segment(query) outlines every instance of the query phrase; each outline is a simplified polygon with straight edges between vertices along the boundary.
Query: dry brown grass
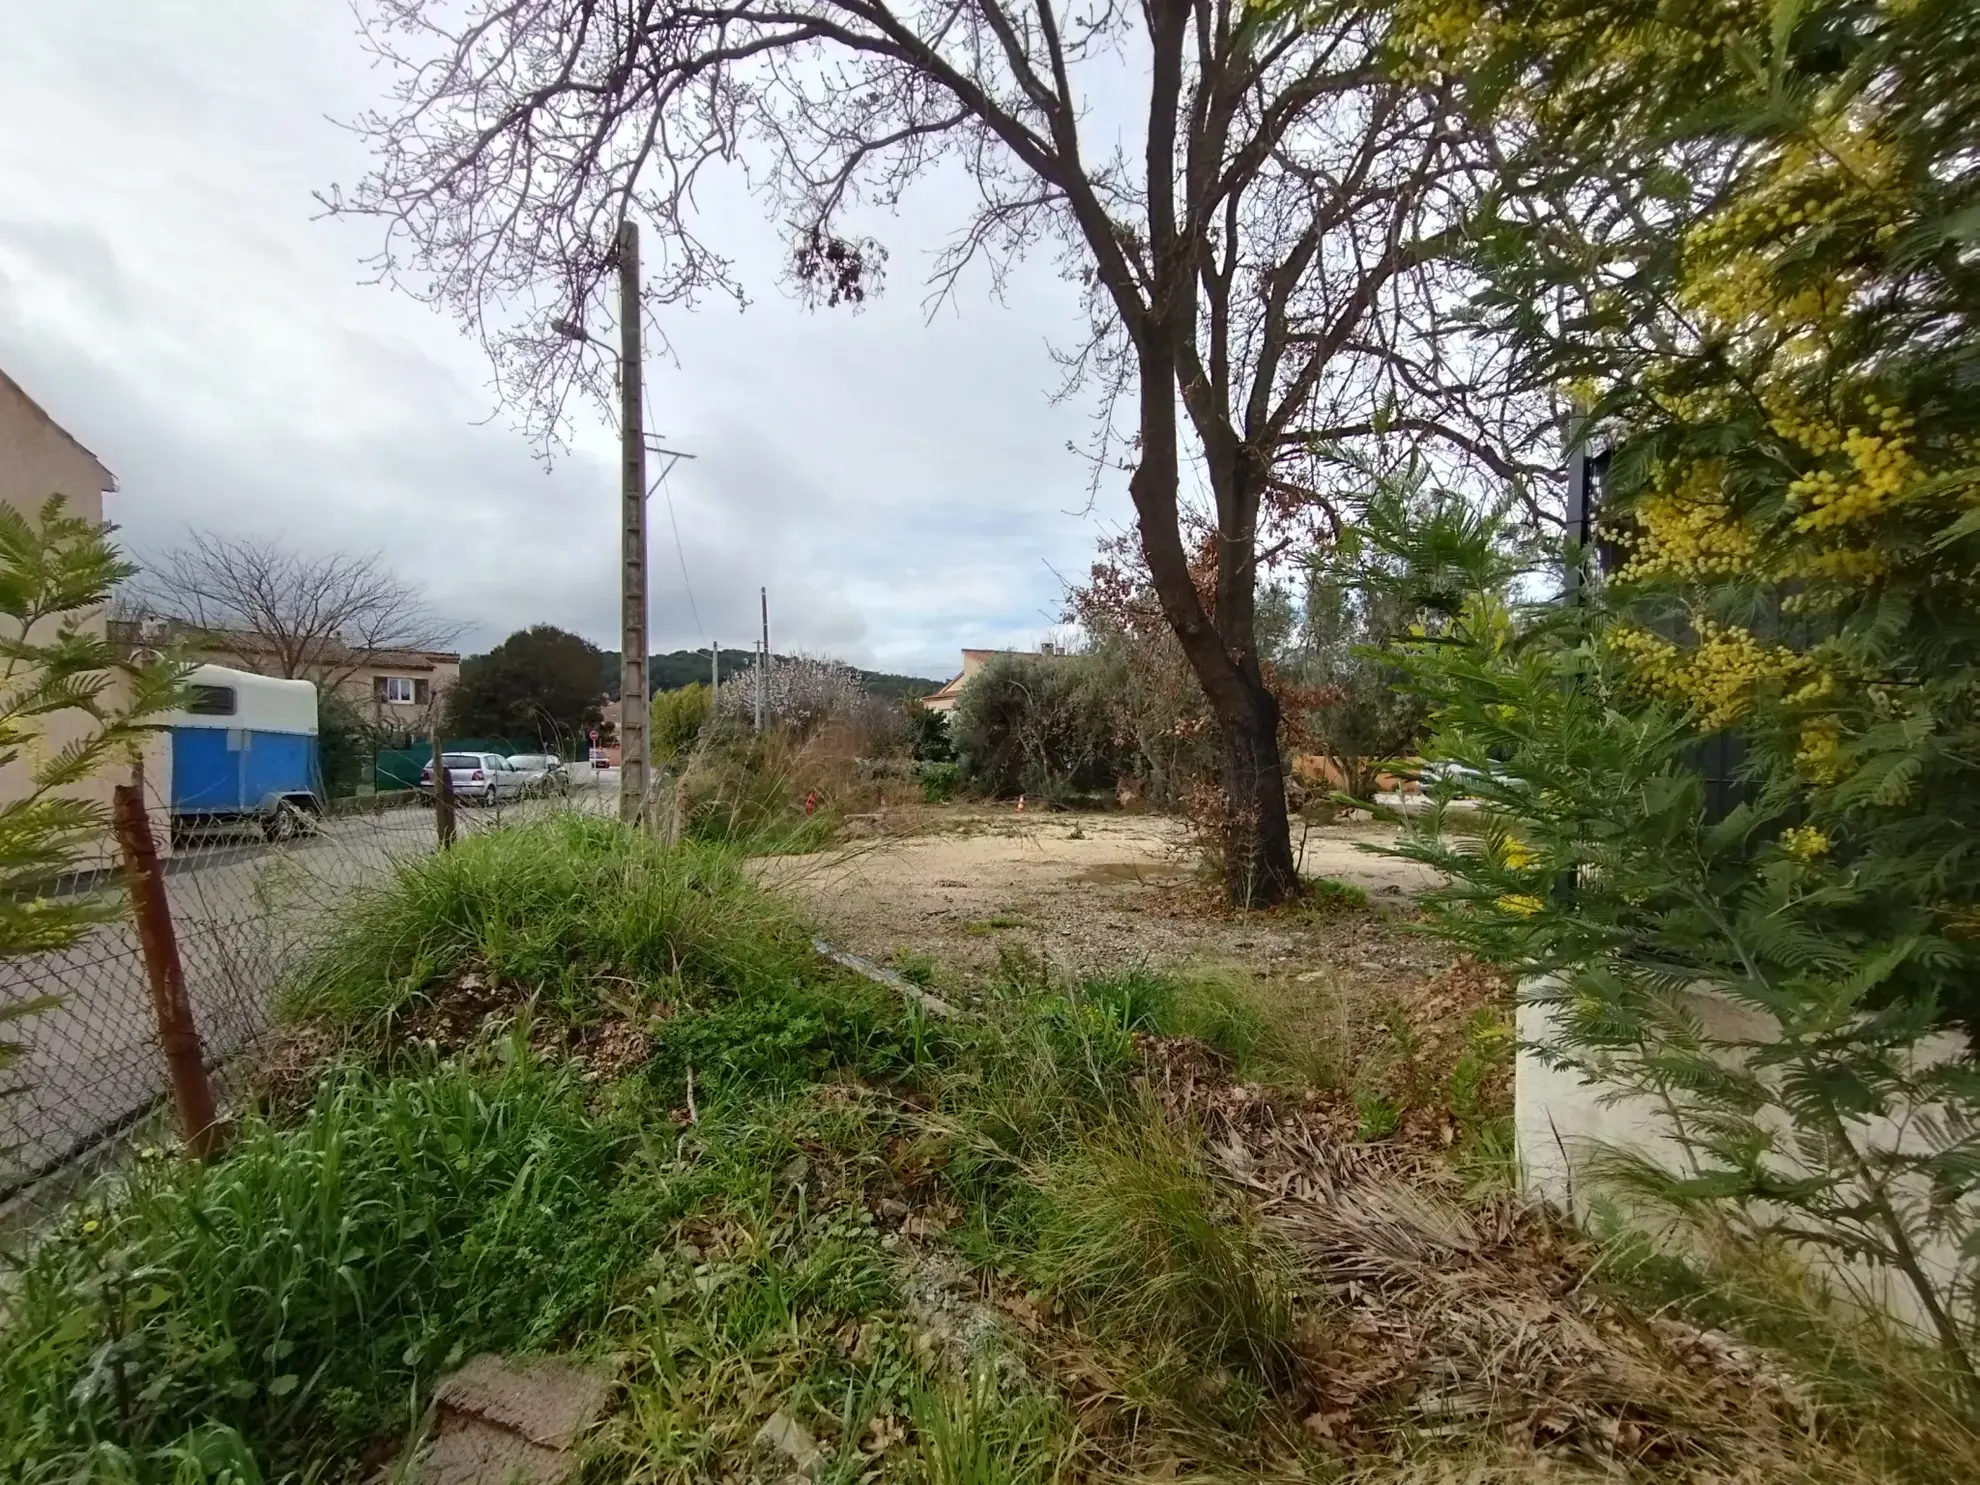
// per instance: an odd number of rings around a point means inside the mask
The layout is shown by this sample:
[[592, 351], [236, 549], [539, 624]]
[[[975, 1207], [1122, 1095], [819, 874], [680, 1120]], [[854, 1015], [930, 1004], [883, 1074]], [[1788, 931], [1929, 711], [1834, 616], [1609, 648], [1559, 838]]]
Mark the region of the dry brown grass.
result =
[[1148, 1039], [1148, 1085], [1177, 1127], [1200, 1131], [1208, 1169], [1244, 1197], [1296, 1255], [1327, 1344], [1311, 1372], [1314, 1402], [1304, 1426], [1354, 1480], [1409, 1482], [1559, 1479], [1945, 1483], [1980, 1478], [1980, 1432], [1925, 1350], [1889, 1329], [1823, 1308], [1782, 1265], [1746, 1252], [1742, 1295], [1726, 1269], [1719, 1289], [1757, 1317], [1770, 1305], [1772, 1330], [1799, 1329], [1794, 1350], [1737, 1340], [1671, 1309], [1645, 1308], [1604, 1280], [1604, 1249], [1507, 1191], [1480, 1200], [1467, 1196], [1444, 1163], [1418, 1145], [1354, 1143], [1336, 1110], [1283, 1102], [1230, 1079], [1200, 1047]]

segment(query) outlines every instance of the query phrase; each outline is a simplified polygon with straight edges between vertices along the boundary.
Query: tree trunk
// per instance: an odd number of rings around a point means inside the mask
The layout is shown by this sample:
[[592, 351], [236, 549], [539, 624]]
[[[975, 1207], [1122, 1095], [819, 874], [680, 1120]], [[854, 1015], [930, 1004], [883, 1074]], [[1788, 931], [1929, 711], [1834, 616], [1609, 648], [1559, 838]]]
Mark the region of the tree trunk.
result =
[[[1151, 0], [1147, 7], [1150, 48], [1150, 108], [1146, 142], [1148, 243], [1152, 275], [1145, 314], [1136, 310], [1133, 290], [1120, 290], [1120, 303], [1134, 346], [1139, 375], [1140, 459], [1129, 483], [1144, 555], [1162, 607], [1218, 721], [1225, 753], [1224, 873], [1230, 902], [1241, 907], [1269, 907], [1298, 893], [1279, 755], [1277, 703], [1264, 684], [1254, 644], [1256, 485], [1240, 487], [1245, 457], [1224, 416], [1203, 449], [1218, 493], [1217, 609], [1213, 616], [1196, 589], [1182, 537], [1179, 500], [1178, 369], [1196, 338], [1197, 245], [1180, 228], [1175, 186], [1178, 124], [1185, 110], [1183, 51], [1193, 8], [1183, 0]], [[1107, 238], [1088, 233], [1097, 253], [1107, 262]]]
[[[1244, 909], [1270, 907], [1293, 898], [1300, 890], [1292, 848], [1278, 741], [1279, 709], [1261, 674], [1251, 632], [1252, 606], [1240, 600], [1227, 603], [1228, 613], [1212, 617], [1206, 610], [1191, 575], [1179, 522], [1173, 363], [1146, 349], [1142, 354], [1142, 457], [1130, 481], [1144, 554], [1161, 606], [1218, 722], [1224, 750], [1224, 872], [1229, 902]], [[1220, 542], [1219, 565], [1239, 561], [1248, 580], [1251, 569], [1248, 531], [1236, 541]], [[1220, 572], [1220, 588], [1230, 589], [1230, 579]]]
[[1223, 707], [1217, 706], [1224, 747], [1224, 786], [1227, 812], [1224, 824], [1224, 873], [1228, 900], [1235, 906], [1254, 908], [1273, 906], [1298, 896], [1300, 888], [1292, 846], [1278, 737], [1279, 707], [1267, 688], [1245, 681], [1241, 706], [1236, 715], [1225, 715]]

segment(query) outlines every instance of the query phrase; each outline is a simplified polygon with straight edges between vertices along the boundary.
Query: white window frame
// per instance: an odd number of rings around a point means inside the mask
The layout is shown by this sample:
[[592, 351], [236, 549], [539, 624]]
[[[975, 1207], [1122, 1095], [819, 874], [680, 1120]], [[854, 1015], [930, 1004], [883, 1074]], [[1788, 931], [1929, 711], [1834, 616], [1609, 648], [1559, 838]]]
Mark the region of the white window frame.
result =
[[[413, 677], [386, 676], [381, 678], [384, 683], [384, 701], [391, 705], [415, 705], [416, 686]], [[397, 694], [402, 687], [404, 694]]]

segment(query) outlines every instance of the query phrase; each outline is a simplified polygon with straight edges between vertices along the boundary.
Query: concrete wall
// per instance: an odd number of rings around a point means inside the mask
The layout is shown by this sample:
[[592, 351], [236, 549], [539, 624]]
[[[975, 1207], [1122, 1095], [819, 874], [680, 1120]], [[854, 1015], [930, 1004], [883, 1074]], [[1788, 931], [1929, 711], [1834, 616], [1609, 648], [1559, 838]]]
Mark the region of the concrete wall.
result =
[[[1531, 980], [1520, 987], [1515, 1098], [1516, 1140], [1523, 1184], [1530, 1193], [1578, 1217], [1586, 1215], [1593, 1192], [1585, 1169], [1591, 1154], [1603, 1147], [1633, 1151], [1674, 1172], [1686, 1169], [1683, 1148], [1669, 1133], [1669, 1119], [1656, 1100], [1646, 1096], [1613, 1097], [1613, 1088], [1583, 1081], [1579, 1074], [1549, 1066], [1541, 1050], [1555, 1044], [1556, 1024], [1552, 1008], [1534, 1001], [1547, 987]], [[1811, 1266], [1860, 1303], [1876, 1307], [1923, 1331], [1926, 1321], [1914, 1289], [1894, 1272], [1846, 1262], [1832, 1253], [1804, 1249]], [[1776, 1039], [1771, 1019], [1714, 994], [1701, 992], [1685, 998], [1708, 1037], [1721, 1044], [1764, 1043]], [[1920, 1148], [1919, 1122], [1927, 1108], [1859, 1124], [1852, 1132], [1865, 1149]], [[1924, 1243], [1921, 1257], [1944, 1293], [1957, 1269], [1957, 1247], [1950, 1238], [1934, 1237]], [[1917, 1048], [1920, 1067], [1960, 1059], [1965, 1053], [1964, 1037], [1943, 1033]], [[1647, 1226], [1658, 1227], [1656, 1214], [1640, 1213]], [[1666, 1220], [1664, 1236], [1676, 1236]], [[1909, 1194], [1923, 1199], [1923, 1188]]]
[[[53, 494], [64, 495], [70, 513], [98, 523], [105, 519], [105, 492], [115, 491], [115, 478], [83, 445], [58, 425], [5, 373], [0, 371], [0, 500], [31, 515]], [[146, 793], [157, 802], [170, 798], [170, 748], [162, 736], [145, 749]], [[92, 723], [85, 715], [54, 714], [40, 730], [42, 750], [54, 751], [86, 733]], [[129, 780], [128, 771], [120, 766], [88, 781], [75, 792], [108, 805], [114, 784]], [[20, 762], [0, 770], [0, 798], [15, 796], [33, 759], [25, 755]], [[82, 627], [101, 636], [105, 618], [101, 612], [82, 616]], [[169, 850], [163, 812], [154, 812], [154, 825], [162, 850]], [[104, 864], [110, 855], [107, 843], [94, 864]], [[121, 700], [119, 685], [109, 699], [114, 706]]]

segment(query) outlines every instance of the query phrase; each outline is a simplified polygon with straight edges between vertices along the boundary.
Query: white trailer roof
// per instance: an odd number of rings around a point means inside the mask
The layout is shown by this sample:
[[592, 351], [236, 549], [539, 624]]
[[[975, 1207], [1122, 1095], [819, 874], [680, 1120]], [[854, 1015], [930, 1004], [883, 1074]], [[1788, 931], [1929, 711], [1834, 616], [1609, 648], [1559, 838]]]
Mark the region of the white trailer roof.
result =
[[160, 720], [172, 727], [251, 730], [312, 735], [317, 733], [317, 687], [309, 681], [267, 677], [218, 665], [204, 664], [191, 671], [188, 685], [232, 689], [236, 701], [231, 714], [208, 714], [174, 709]]

